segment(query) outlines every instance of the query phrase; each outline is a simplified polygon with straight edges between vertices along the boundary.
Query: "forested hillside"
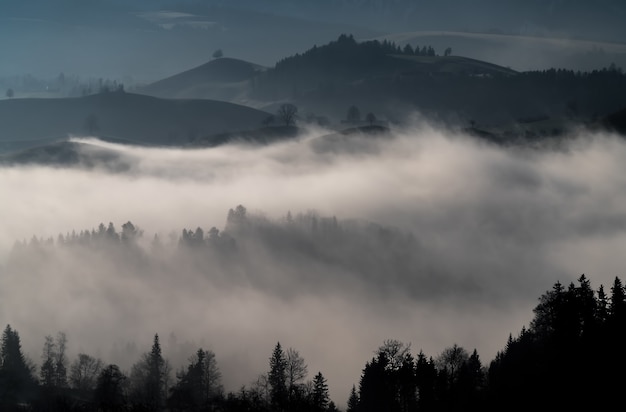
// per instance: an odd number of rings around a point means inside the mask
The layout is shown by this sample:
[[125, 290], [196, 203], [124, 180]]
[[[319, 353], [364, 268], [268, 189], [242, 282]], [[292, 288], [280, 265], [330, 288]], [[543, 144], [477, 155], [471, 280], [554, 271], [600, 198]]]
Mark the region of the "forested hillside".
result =
[[[558, 282], [540, 297], [528, 326], [502, 340], [502, 349], [493, 360], [482, 359], [476, 349], [462, 347], [453, 342], [436, 353], [424, 353], [417, 342], [413, 345], [393, 339], [384, 340], [371, 359], [365, 357], [361, 375], [355, 377], [346, 408], [342, 401], [329, 399], [329, 383], [321, 371], [309, 370], [307, 362], [297, 349], [283, 347], [279, 341], [274, 348], [257, 348], [267, 353], [267, 367], [254, 382], [242, 382], [240, 390], [224, 390], [219, 362], [220, 354], [204, 347], [179, 347], [189, 361], [172, 363], [162, 348], [158, 332], [145, 338], [145, 345], [128, 366], [121, 366], [97, 355], [79, 342], [82, 352], [72, 359], [66, 350], [73, 338], [62, 332], [44, 338], [41, 358], [28, 358], [24, 353], [19, 332], [10, 324], [4, 328], [0, 353], [0, 404], [3, 410], [97, 411], [148, 410], [207, 411], [378, 411], [547, 410], [609, 407], [617, 400], [605, 394], [618, 393], [624, 380], [613, 372], [625, 367], [621, 351], [626, 343], [623, 332], [626, 322], [626, 289], [617, 276], [612, 285], [593, 288], [589, 279], [582, 274], [576, 283], [565, 286]], [[172, 277], [189, 279], [188, 273], [198, 272], [218, 283], [226, 277], [240, 276], [237, 282], [256, 282], [260, 288], [279, 295], [299, 293], [297, 289], [264, 285], [263, 276], [247, 260], [255, 245], [264, 244], [266, 252], [284, 259], [284, 253], [314, 254], [319, 263], [317, 279], [307, 279], [292, 271], [293, 279], [280, 279], [281, 284], [292, 282], [302, 289], [331, 287], [325, 284], [325, 262], [342, 262], [342, 257], [358, 250], [364, 259], [356, 270], [363, 272], [363, 281], [381, 284], [375, 273], [383, 274], [386, 281], [403, 270], [415, 270], [415, 281], [424, 286], [412, 254], [417, 241], [395, 229], [316, 216], [288, 214], [283, 223], [248, 214], [243, 206], [230, 210], [224, 230], [184, 229], [177, 239], [153, 239], [149, 247], [141, 246], [142, 230], [127, 221], [119, 231], [112, 225], [59, 235], [56, 240], [33, 237], [29, 242], [17, 242], [5, 270], [35, 282], [40, 276], [52, 276], [59, 270], [75, 270], [93, 261], [111, 277], [133, 278], [150, 269], [150, 282]], [[351, 282], [334, 277], [333, 287]], [[580, 392], [578, 396], [569, 396], [574, 388]]]

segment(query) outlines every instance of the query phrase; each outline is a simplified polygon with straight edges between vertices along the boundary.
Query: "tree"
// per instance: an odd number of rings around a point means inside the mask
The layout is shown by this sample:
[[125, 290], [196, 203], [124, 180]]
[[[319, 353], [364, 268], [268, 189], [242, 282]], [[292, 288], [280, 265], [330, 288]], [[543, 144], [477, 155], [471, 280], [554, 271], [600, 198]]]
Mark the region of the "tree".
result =
[[283, 351], [279, 341], [275, 347], [270, 358], [270, 370], [268, 376], [268, 382], [270, 386], [270, 402], [273, 408], [278, 411], [284, 411], [286, 408], [288, 399], [287, 376], [287, 362], [284, 351]]
[[206, 351], [200, 348], [193, 357], [190, 358], [190, 363], [185, 371], [178, 374], [178, 382], [172, 389], [172, 393], [170, 398], [168, 404], [176, 409], [203, 410], [208, 410], [217, 398], [222, 397], [221, 373], [217, 365], [214, 352]]
[[416, 384], [419, 395], [418, 402], [418, 406], [420, 410], [432, 410], [435, 400], [435, 385], [437, 378], [437, 371], [433, 359], [431, 358], [427, 360], [426, 357], [421, 350], [417, 357], [415, 370]]
[[216, 59], [222, 58], [224, 55], [222, 49], [217, 49], [212, 55], [213, 58]]
[[298, 108], [294, 104], [288, 103], [284, 103], [278, 108], [277, 116], [284, 122], [286, 126], [290, 126], [294, 124], [298, 112]]
[[33, 376], [33, 370], [29, 365], [22, 352], [19, 333], [7, 325], [2, 335], [0, 350], [0, 407], [14, 405], [26, 399], [30, 390], [34, 388], [35, 384], [35, 380]]
[[69, 378], [72, 388], [85, 392], [93, 390], [96, 386], [98, 377], [103, 367], [103, 362], [99, 359], [97, 359], [87, 354], [80, 353], [75, 361], [71, 364], [70, 371], [70, 378]]
[[444, 56], [447, 57], [451, 55], [452, 53], [452, 49], [453, 48], [449, 47], [447, 48], [446, 48], [444, 52]]
[[104, 368], [98, 377], [96, 387], [94, 393], [94, 399], [96, 404], [104, 411], [120, 411], [125, 410], [126, 400], [126, 390], [127, 380], [126, 376], [122, 373], [117, 365], [112, 364]]
[[617, 276], [614, 280], [613, 286], [611, 288], [611, 295], [610, 299], [609, 308], [610, 315], [613, 320], [620, 321], [626, 318], [626, 290], [623, 285], [621, 280]]
[[469, 356], [468, 352], [464, 348], [460, 347], [456, 344], [454, 345], [443, 350], [443, 351], [437, 359], [436, 362], [440, 370], [444, 370], [447, 372], [449, 379], [449, 384], [453, 384], [458, 379], [459, 371], [462, 365], [468, 360]]
[[170, 369], [169, 364], [162, 356], [158, 334], [155, 334], [152, 347], [150, 352], [143, 355], [141, 360], [132, 367], [130, 380], [131, 380], [132, 397], [137, 403], [146, 407], [152, 410], [159, 410], [164, 404], [166, 398]]
[[308, 373], [308, 367], [303, 359], [300, 355], [299, 352], [292, 348], [289, 348], [286, 353], [287, 369], [287, 379], [288, 389], [291, 397], [295, 392], [299, 391], [299, 388], [306, 377]]
[[40, 378], [42, 386], [46, 388], [51, 388], [55, 386], [55, 360], [56, 356], [54, 340], [49, 334], [45, 339], [42, 356], [42, 364], [40, 368]]
[[320, 371], [314, 378], [313, 383], [312, 403], [315, 411], [322, 412], [326, 410], [328, 406], [329, 402], [328, 386], [326, 380]]
[[359, 398], [356, 389], [355, 385], [353, 385], [351, 390], [347, 404], [347, 408], [346, 412], [357, 412], [359, 404]]
[[55, 366], [54, 385], [58, 388], [64, 388], [68, 386], [67, 377], [67, 359], [65, 354], [66, 350], [67, 338], [65, 332], [59, 332], [57, 336], [56, 345], [57, 350], [56, 351]]
[[360, 111], [357, 106], [353, 105], [349, 107], [347, 112], [346, 119], [349, 123], [356, 123], [360, 121], [361, 120], [361, 116]]
[[375, 114], [371, 112], [369, 112], [366, 116], [366, 120], [369, 124], [370, 126], [374, 124], [376, 121], [377, 120]]
[[9, 98], [13, 98], [14, 96], [14, 90], [12, 88], [8, 88], [6, 91], [6, 97]]

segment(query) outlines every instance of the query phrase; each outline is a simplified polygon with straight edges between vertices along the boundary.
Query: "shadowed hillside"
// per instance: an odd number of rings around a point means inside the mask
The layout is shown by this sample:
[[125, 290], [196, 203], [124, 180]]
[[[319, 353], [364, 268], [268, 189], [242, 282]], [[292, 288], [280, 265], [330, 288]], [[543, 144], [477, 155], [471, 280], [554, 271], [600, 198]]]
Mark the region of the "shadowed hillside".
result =
[[259, 127], [268, 114], [258, 110], [230, 103], [210, 100], [169, 100], [121, 92], [110, 92], [78, 98], [52, 99], [16, 99], [0, 101], [0, 146], [6, 150], [27, 147], [66, 138], [70, 135], [86, 135], [97, 136], [105, 140], [122, 141], [140, 144], [165, 145], [182, 145], [200, 136], [228, 131], [253, 129]]

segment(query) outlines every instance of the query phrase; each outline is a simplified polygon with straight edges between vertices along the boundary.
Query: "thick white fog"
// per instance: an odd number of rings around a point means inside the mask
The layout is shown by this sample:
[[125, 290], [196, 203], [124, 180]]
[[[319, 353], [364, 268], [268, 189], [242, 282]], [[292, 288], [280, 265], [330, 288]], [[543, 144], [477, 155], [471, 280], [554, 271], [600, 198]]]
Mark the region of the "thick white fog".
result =
[[[215, 352], [227, 390], [237, 390], [268, 370], [268, 360], [276, 342], [297, 349], [308, 363], [310, 379], [319, 370], [327, 377], [332, 399], [343, 408], [352, 385], [358, 383], [362, 368], [385, 338], [411, 342], [413, 351], [435, 357], [446, 347], [456, 343], [470, 350], [476, 348], [485, 365], [504, 347], [509, 333], [515, 334], [530, 321], [538, 297], [558, 280], [566, 284], [585, 272], [595, 288], [610, 284], [626, 265], [623, 249], [626, 239], [626, 173], [626, 144], [616, 136], [581, 133], [549, 148], [502, 148], [457, 133], [424, 126], [395, 131], [394, 137], [322, 137], [324, 131], [313, 131], [305, 138], [266, 146], [234, 145], [198, 150], [129, 147], [84, 139], [84, 150], [116, 150], [129, 169], [125, 173], [41, 167], [9, 167], [0, 169], [0, 272], [0, 324], [16, 328], [31, 359], [38, 364], [45, 335], [66, 331], [71, 354], [84, 351], [126, 368], [150, 347], [154, 333], [161, 335], [165, 353], [176, 369], [201, 345]], [[366, 278], [330, 263], [316, 264], [295, 255], [289, 265], [274, 261], [266, 251], [256, 251], [260, 281], [230, 282], [214, 268], [215, 276], [199, 277], [184, 268], [143, 273], [115, 272], [115, 261], [70, 257], [58, 273], [36, 274], [9, 272], [6, 263], [16, 240], [53, 237], [113, 223], [118, 229], [129, 220], [143, 231], [142, 243], [147, 250], [156, 233], [164, 244], [177, 242], [183, 228], [224, 229], [228, 209], [244, 204], [250, 216], [264, 216], [271, 221], [284, 222], [288, 211], [294, 216], [311, 212], [338, 219], [340, 225], [358, 218], [413, 235], [420, 268], [425, 273], [381, 274], [378, 279]], [[303, 281], [293, 277], [293, 266], [281, 273], [282, 267], [299, 263]]]

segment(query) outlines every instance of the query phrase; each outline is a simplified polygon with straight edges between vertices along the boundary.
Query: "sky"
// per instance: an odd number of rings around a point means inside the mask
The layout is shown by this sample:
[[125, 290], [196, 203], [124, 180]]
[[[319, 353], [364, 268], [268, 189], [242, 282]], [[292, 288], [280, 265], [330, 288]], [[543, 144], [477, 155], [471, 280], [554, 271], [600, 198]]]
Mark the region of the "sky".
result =
[[[87, 352], [127, 367], [151, 346], [153, 334], [158, 332], [174, 367], [179, 369], [199, 345], [214, 351], [227, 389], [236, 390], [268, 370], [268, 360], [275, 343], [298, 350], [309, 364], [309, 379], [319, 370], [327, 377], [332, 399], [343, 407], [353, 383], [357, 385], [362, 368], [385, 339], [398, 339], [434, 358], [445, 348], [457, 344], [471, 350], [476, 348], [485, 366], [530, 319], [538, 298], [558, 280], [567, 285], [585, 273], [594, 288], [610, 285], [625, 264], [622, 249], [626, 234], [626, 216], [623, 211], [626, 179], [621, 171], [626, 157], [626, 144], [615, 136], [579, 131], [548, 147], [530, 148], [495, 146], [417, 119], [411, 127], [395, 130], [390, 138], [329, 137], [326, 130], [312, 130], [304, 137], [267, 146], [234, 144], [210, 149], [192, 150], [123, 146], [80, 137], [86, 151], [104, 148], [118, 152], [131, 169], [127, 172], [36, 167], [0, 168], [0, 188], [9, 195], [0, 204], [3, 219], [0, 247], [0, 323], [9, 323], [20, 332], [26, 352], [37, 363], [45, 335], [67, 332], [69, 353]], [[387, 254], [407, 246], [392, 244], [368, 252], [382, 271], [359, 271], [360, 234], [354, 234], [338, 262], [318, 261], [310, 250], [285, 247], [276, 254], [262, 238], [241, 242], [254, 264], [241, 266], [245, 281], [229, 277], [238, 271], [217, 265], [203, 272], [184, 260], [175, 260], [150, 273], [132, 273], [103, 256], [59, 254], [61, 264], [50, 274], [33, 259], [33, 272], [11, 272], [8, 260], [15, 241], [51, 237], [112, 222], [118, 230], [129, 220], [144, 232], [140, 243], [145, 250], [156, 233], [164, 242], [177, 241], [183, 228], [224, 229], [228, 210], [243, 204], [250, 215], [277, 225], [283, 224], [287, 213], [336, 217], [341, 225], [368, 221], [402, 234], [413, 234], [413, 271], [403, 271], [385, 260]], [[135, 345], [131, 352], [122, 350], [130, 343]]]

